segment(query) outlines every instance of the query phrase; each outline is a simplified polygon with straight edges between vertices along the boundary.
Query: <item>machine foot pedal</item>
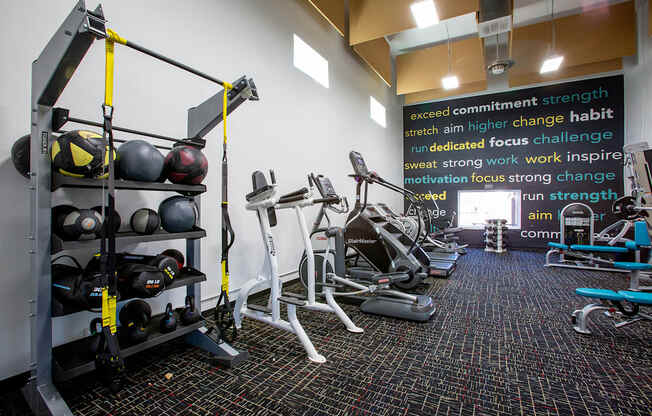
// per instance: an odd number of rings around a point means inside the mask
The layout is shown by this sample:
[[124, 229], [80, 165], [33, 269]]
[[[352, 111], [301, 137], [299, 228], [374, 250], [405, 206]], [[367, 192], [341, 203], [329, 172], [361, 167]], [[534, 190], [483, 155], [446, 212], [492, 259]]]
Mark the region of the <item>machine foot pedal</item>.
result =
[[302, 300], [290, 297], [286, 297], [282, 296], [277, 298], [279, 300], [278, 301], [298, 306], [305, 306], [306, 302]]
[[285, 292], [281, 295], [284, 297], [294, 298], [302, 300], [304, 300], [308, 298], [303, 294], [294, 293], [290, 292]]
[[261, 305], [249, 304], [248, 303], [247, 308], [255, 311], [262, 312], [267, 314], [271, 314], [272, 312], [271, 308]]
[[331, 283], [317, 282], [316, 281], [315, 285], [321, 287], [338, 288], [342, 288], [343, 286], [343, 285]]

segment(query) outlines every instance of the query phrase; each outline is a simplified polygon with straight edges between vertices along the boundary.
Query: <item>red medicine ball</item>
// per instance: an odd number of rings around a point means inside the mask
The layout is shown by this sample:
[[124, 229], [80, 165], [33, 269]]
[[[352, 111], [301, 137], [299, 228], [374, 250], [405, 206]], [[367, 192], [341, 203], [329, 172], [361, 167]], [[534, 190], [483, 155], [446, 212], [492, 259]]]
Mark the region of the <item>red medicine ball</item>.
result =
[[165, 170], [166, 176], [172, 183], [181, 184], [197, 185], [201, 183], [207, 175], [208, 167], [208, 161], [205, 155], [198, 149], [192, 146], [177, 146], [172, 149], [165, 158]]

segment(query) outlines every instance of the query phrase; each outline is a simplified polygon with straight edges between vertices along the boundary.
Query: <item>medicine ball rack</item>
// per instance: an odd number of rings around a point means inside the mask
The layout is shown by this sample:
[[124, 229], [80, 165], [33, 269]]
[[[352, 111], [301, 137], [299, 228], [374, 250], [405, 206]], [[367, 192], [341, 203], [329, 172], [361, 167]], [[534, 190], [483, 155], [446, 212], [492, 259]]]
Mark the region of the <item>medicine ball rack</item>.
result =
[[[96, 247], [99, 240], [77, 241], [61, 241], [53, 237], [51, 230], [52, 191], [63, 187], [76, 188], [102, 188], [102, 181], [65, 177], [52, 171], [49, 151], [54, 132], [60, 131], [62, 115], [54, 106], [82, 60], [95, 40], [118, 36], [108, 30], [101, 5], [93, 11], [87, 9], [84, 0], [79, 0], [32, 65], [31, 95], [30, 184], [30, 232], [26, 238], [32, 243], [29, 251], [31, 267], [32, 297], [29, 301], [31, 336], [30, 379], [22, 391], [33, 412], [38, 415], [73, 415], [54, 384], [54, 380], [66, 380], [95, 369], [95, 362], [89, 358], [85, 343], [88, 338], [75, 341], [53, 348], [52, 337], [52, 319], [51, 254], [57, 251]], [[194, 144], [206, 143], [203, 138], [223, 120], [225, 106], [231, 113], [244, 102], [258, 98], [253, 80], [241, 77], [231, 84], [226, 83], [134, 43], [118, 38], [121, 44], [219, 85], [224, 88], [199, 105], [188, 110], [188, 136]], [[146, 342], [121, 349], [120, 356], [128, 356], [176, 338], [183, 336], [186, 342], [213, 354], [216, 360], [229, 367], [237, 365], [248, 358], [248, 351], [239, 351], [217, 338], [210, 336], [203, 320], [191, 325], [181, 326], [171, 333], [161, 334], [158, 330], [158, 319], [154, 318], [151, 324], [155, 328]], [[186, 239], [186, 265], [195, 268], [200, 267], [200, 240], [207, 233], [199, 227], [187, 233], [166, 233], [162, 231], [143, 236], [132, 233], [117, 233], [115, 242], [127, 244], [177, 239]], [[204, 185], [193, 186], [159, 183], [144, 183], [116, 180], [115, 189], [169, 191], [195, 196], [207, 191]], [[197, 283], [206, 280], [206, 275], [192, 275], [175, 283], [173, 287], [186, 286], [188, 294], [201, 301], [201, 285]], [[142, 136], [157, 137], [153, 133], [139, 132]], [[81, 121], [69, 117], [66, 110], [66, 122]]]

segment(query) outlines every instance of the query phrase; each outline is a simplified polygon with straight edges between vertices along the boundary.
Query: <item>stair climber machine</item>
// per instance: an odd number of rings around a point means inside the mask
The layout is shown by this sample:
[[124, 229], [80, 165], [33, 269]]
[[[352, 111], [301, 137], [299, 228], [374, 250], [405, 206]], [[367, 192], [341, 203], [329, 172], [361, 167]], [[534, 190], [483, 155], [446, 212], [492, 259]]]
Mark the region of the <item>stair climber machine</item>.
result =
[[[246, 195], [247, 204], [246, 209], [257, 212], [265, 250], [265, 258], [261, 269], [256, 278], [248, 281], [241, 289], [235, 305], [234, 316], [235, 325], [240, 330], [243, 317], [248, 317], [295, 334], [305, 349], [311, 361], [321, 363], [326, 361], [325, 357], [318, 353], [296, 317], [296, 308], [300, 307], [311, 310], [334, 313], [343, 323], [348, 331], [361, 334], [364, 330], [356, 326], [333, 299], [333, 287], [324, 286], [323, 291], [327, 304], [321, 303], [315, 301], [315, 289], [314, 257], [302, 207], [329, 201], [320, 199], [313, 199], [310, 190], [304, 188], [286, 195], [277, 197], [275, 173], [270, 171], [271, 186], [269, 185], [263, 173], [257, 170], [252, 176], [253, 192]], [[296, 213], [303, 236], [305, 251], [308, 255], [308, 287], [313, 289], [308, 291], [308, 297], [289, 293], [282, 293], [282, 282], [279, 277], [277, 256], [278, 251], [271, 228], [277, 225], [276, 209], [293, 209]], [[250, 292], [269, 289], [270, 293], [267, 306], [247, 304]], [[287, 307], [287, 321], [280, 318], [280, 303], [285, 303]]]
[[[315, 250], [312, 265], [310, 260], [311, 256], [304, 253], [299, 266], [300, 279], [309, 294], [315, 287], [322, 288], [322, 295], [343, 297], [356, 303], [363, 312], [413, 321], [423, 322], [429, 320], [436, 311], [432, 298], [426, 295], [414, 295], [390, 289], [391, 286], [411, 279], [410, 274], [402, 272], [384, 273], [372, 269], [365, 273], [357, 273], [355, 277], [349, 274], [346, 267], [345, 230], [340, 227], [332, 226], [328, 211], [340, 214], [347, 213], [349, 209], [347, 200], [336, 193], [330, 180], [322, 175], [312, 175], [308, 176], [311, 187], [315, 186], [321, 195], [321, 208], [308, 238], [326, 239], [328, 242], [326, 250]], [[325, 217], [326, 228], [320, 227]], [[330, 292], [329, 288], [335, 288], [337, 292]], [[315, 279], [308, 278], [315, 275]]]
[[[422, 247], [428, 234], [422, 232], [422, 221], [417, 221], [417, 233], [411, 238], [400, 228], [392, 224], [392, 218], [381, 208], [367, 201], [369, 184], [376, 184], [403, 195], [416, 209], [418, 218], [421, 218], [422, 204], [414, 192], [395, 185], [381, 178], [377, 173], [369, 171], [361, 154], [351, 150], [349, 157], [355, 173], [351, 175], [356, 181], [356, 202], [353, 210], [349, 215], [345, 229], [345, 244], [352, 249], [371, 267], [378, 272], [404, 272], [409, 274], [412, 279], [394, 284], [401, 289], [413, 289], [429, 277], [448, 277], [455, 269], [456, 265], [454, 261], [437, 259]], [[361, 190], [364, 183], [364, 198], [361, 197]], [[352, 268], [349, 272], [354, 273]]]
[[[425, 220], [420, 217], [416, 217], [398, 214], [393, 211], [384, 203], [377, 203], [376, 207], [386, 215], [393, 227], [401, 231], [404, 235], [400, 237], [400, 241], [404, 244], [409, 244], [416, 238], [422, 239], [421, 247], [426, 251], [431, 259], [449, 262], [456, 262], [461, 254], [465, 254], [466, 245], [461, 246], [456, 244], [446, 243], [435, 238], [426, 231], [432, 228], [432, 223], [428, 215]], [[421, 233], [417, 235], [418, 229], [421, 229]]]

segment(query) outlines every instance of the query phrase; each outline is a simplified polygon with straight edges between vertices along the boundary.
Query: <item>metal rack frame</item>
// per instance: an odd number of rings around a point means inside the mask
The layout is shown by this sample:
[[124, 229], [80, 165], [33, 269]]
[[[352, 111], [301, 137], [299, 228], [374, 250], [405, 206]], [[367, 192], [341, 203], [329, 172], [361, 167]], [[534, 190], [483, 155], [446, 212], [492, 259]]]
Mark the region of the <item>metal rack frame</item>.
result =
[[[93, 187], [82, 181], [53, 177], [49, 152], [53, 129], [54, 106], [93, 42], [104, 37], [104, 17], [101, 5], [93, 11], [87, 11], [84, 0], [79, 0], [75, 6], [32, 65], [31, 98], [31, 144], [30, 201], [31, 232], [26, 238], [31, 241], [30, 258], [33, 297], [29, 300], [30, 308], [31, 342], [30, 377], [23, 391], [28, 403], [35, 414], [73, 415], [54, 384], [53, 371], [51, 264], [52, 241], [51, 228], [51, 193], [58, 186], [83, 188]], [[212, 353], [218, 361], [229, 367], [235, 366], [248, 358], [248, 352], [236, 350], [228, 344], [218, 341], [207, 335], [208, 331], [201, 320], [199, 325], [181, 328], [176, 332], [162, 336], [143, 344], [138, 351], [184, 335], [186, 342]], [[188, 136], [195, 142], [201, 139], [211, 130], [221, 122], [223, 116], [222, 99], [223, 89], [198, 106], [188, 110]], [[186, 256], [188, 266], [200, 268], [200, 239], [204, 235], [195, 233], [189, 236], [165, 235], [150, 237], [148, 241], [181, 238], [186, 238]], [[187, 192], [183, 185], [179, 186], [157, 184], [139, 187], [137, 183], [128, 182], [121, 189], [131, 189]], [[251, 92], [231, 90], [229, 94], [228, 107], [230, 113], [246, 100]], [[201, 301], [201, 287], [199, 283], [187, 285], [187, 294]], [[93, 370], [95, 365], [85, 365], [79, 373]], [[128, 242], [147, 241], [131, 235]], [[233, 84], [244, 82], [248, 86], [247, 80], [243, 76]], [[175, 65], [192, 73], [192, 69], [179, 64]], [[205, 187], [199, 187], [194, 195], [205, 191]], [[195, 200], [199, 207], [199, 199], [191, 196]], [[97, 187], [101, 187], [101, 181], [97, 181]]]

